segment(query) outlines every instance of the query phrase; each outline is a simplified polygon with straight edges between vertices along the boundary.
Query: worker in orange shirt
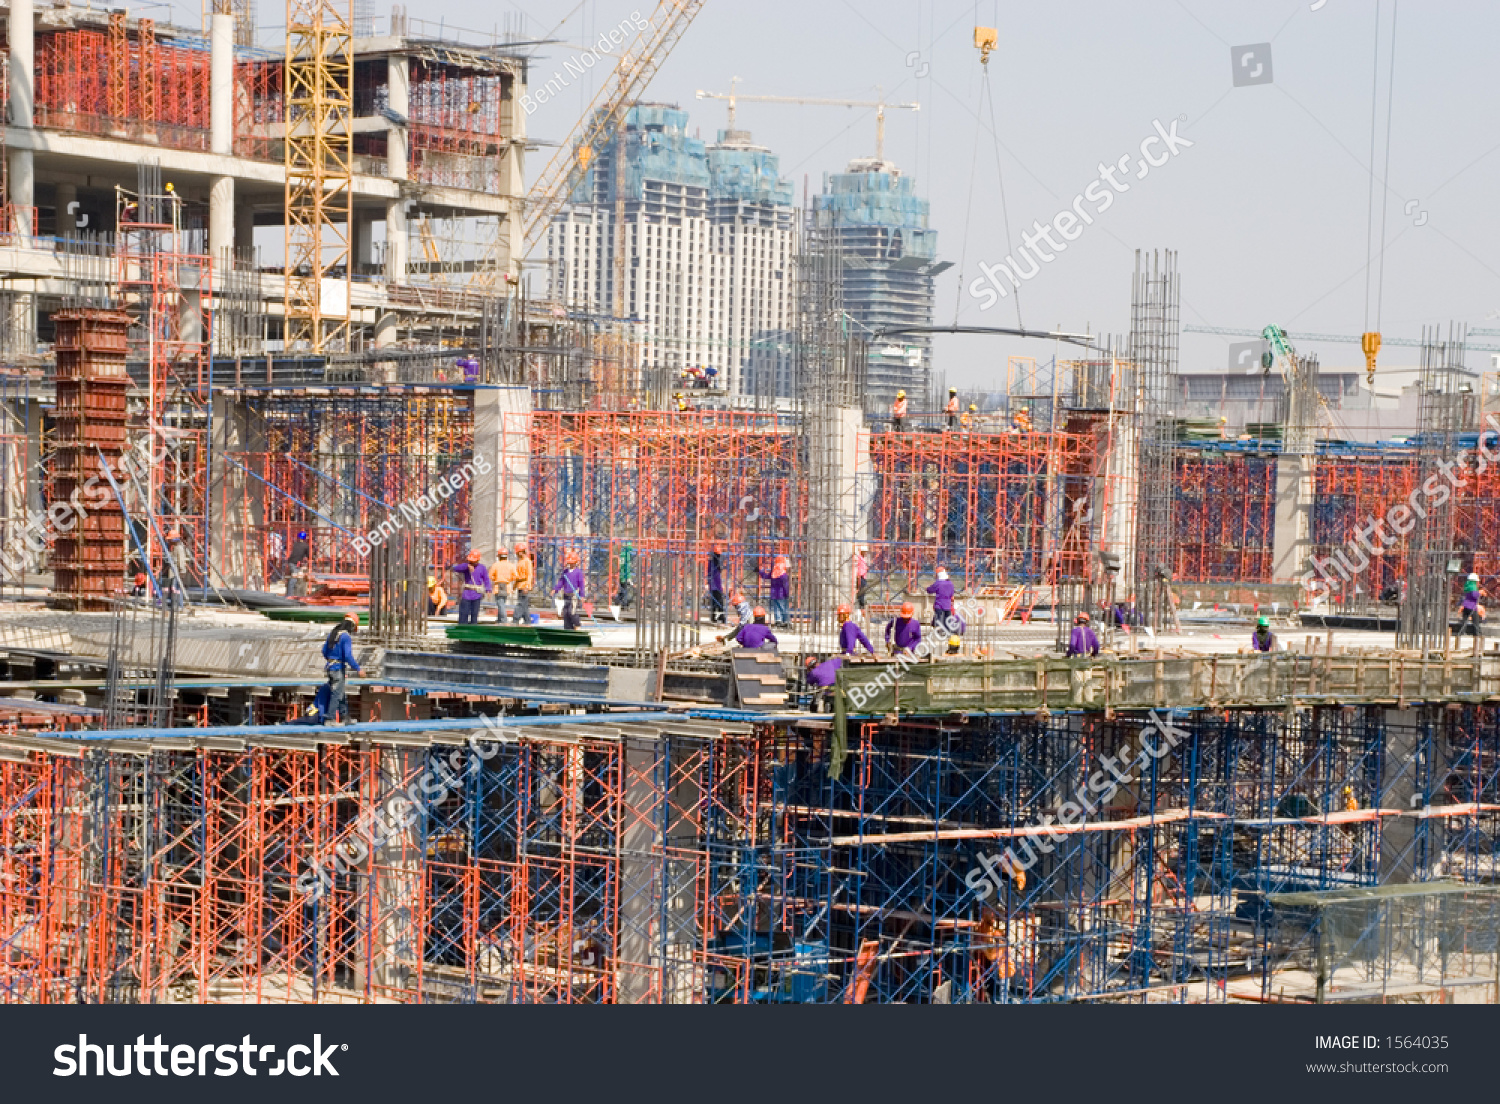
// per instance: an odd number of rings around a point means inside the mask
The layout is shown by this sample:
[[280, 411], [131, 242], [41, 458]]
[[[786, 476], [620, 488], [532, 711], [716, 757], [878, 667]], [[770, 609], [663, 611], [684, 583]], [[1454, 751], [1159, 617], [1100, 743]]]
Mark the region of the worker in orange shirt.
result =
[[491, 572], [491, 580], [494, 587], [497, 605], [497, 623], [504, 623], [507, 617], [506, 610], [507, 599], [513, 595], [516, 567], [509, 559], [508, 553], [503, 547], [497, 551], [497, 560]]
[[960, 413], [960, 406], [957, 389], [949, 387], [948, 398], [945, 408], [945, 413], [947, 417], [947, 427], [950, 431], [959, 427]]
[[515, 546], [516, 557], [511, 584], [515, 597], [515, 605], [512, 619], [515, 624], [530, 624], [530, 593], [535, 584], [535, 566], [525, 543]]
[[427, 578], [428, 604], [427, 612], [429, 617], [441, 617], [445, 611], [448, 605], [447, 593], [436, 576], [430, 574]]
[[891, 409], [892, 431], [898, 433], [903, 431], [905, 419], [907, 415], [908, 407], [906, 392], [899, 389]]

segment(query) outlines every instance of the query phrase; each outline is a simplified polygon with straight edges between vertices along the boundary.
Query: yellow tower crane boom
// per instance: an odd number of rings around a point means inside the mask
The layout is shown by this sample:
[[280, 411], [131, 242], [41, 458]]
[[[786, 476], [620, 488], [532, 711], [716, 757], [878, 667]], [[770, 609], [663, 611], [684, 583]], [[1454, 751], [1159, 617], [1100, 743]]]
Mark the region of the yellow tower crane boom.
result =
[[775, 103], [820, 106], [834, 106], [876, 108], [877, 112], [876, 159], [884, 162], [885, 114], [887, 109], [919, 111], [920, 103], [892, 103], [885, 100], [881, 89], [877, 89], [877, 99], [873, 101], [803, 97], [760, 95], [739, 95], [735, 87], [740, 78], [732, 78], [730, 93], [717, 93], [698, 90], [695, 96], [700, 99], [728, 100], [728, 129], [732, 131], [736, 129], [737, 106], [739, 102]]

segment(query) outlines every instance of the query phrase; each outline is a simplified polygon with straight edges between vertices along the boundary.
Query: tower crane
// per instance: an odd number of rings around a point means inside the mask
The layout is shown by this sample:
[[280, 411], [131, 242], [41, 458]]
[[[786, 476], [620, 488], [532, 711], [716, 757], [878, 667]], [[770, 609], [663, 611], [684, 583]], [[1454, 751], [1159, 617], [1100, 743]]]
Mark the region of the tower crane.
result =
[[[705, 0], [660, 0], [655, 11], [632, 44], [621, 53], [610, 78], [603, 83], [591, 103], [528, 190], [520, 245], [523, 256], [528, 255], [582, 180], [605, 143], [615, 137], [614, 180], [614, 315], [623, 315], [625, 271], [624, 185], [625, 181], [624, 118], [631, 104], [638, 99], [704, 6]], [[499, 234], [474, 272], [473, 287], [489, 290], [502, 278], [502, 254], [505, 238]]]
[[883, 90], [877, 88], [877, 99], [873, 101], [822, 98], [737, 94], [738, 77], [731, 78], [731, 91], [726, 94], [697, 90], [696, 99], [726, 100], [728, 104], [728, 131], [736, 130], [737, 106], [739, 102], [775, 103], [820, 106], [834, 106], [875, 108], [877, 112], [876, 159], [884, 162], [885, 114], [887, 109], [919, 111], [920, 103], [892, 103], [884, 99]]

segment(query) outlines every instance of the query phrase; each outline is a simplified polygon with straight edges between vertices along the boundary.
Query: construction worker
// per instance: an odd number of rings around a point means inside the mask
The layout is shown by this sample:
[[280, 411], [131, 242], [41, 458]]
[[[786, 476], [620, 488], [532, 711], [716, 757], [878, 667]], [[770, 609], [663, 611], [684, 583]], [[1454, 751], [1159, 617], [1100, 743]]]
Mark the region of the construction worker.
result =
[[753, 620], [740, 626], [728, 639], [746, 649], [762, 649], [777, 650], [778, 640], [766, 623], [766, 610], [757, 606], [752, 612]]
[[694, 408], [681, 391], [675, 393], [674, 397], [677, 405], [677, 409], [679, 413], [693, 412]]
[[564, 569], [553, 588], [553, 595], [561, 593], [563, 597], [563, 611], [564, 629], [575, 632], [582, 626], [578, 612], [583, 600], [585, 580], [580, 564], [579, 552], [570, 549], [564, 553]]
[[441, 585], [438, 579], [434, 574], [427, 577], [428, 605], [427, 611], [429, 617], [442, 617], [449, 603], [446, 591]]
[[908, 407], [906, 394], [905, 390], [898, 390], [896, 397], [891, 409], [892, 431], [898, 433], [903, 432], [905, 419], [907, 415]]
[[351, 667], [357, 674], [362, 672], [355, 657], [352, 642], [353, 636], [358, 632], [358, 617], [353, 613], [345, 615], [329, 634], [322, 647], [328, 690], [328, 707], [325, 714], [326, 724], [339, 725], [343, 723], [348, 712], [347, 689], [348, 672]]
[[774, 560], [770, 573], [763, 570], [758, 572], [761, 578], [769, 581], [771, 585], [769, 598], [772, 612], [772, 622], [778, 627], [790, 627], [788, 604], [790, 591], [789, 558], [779, 554]]
[[837, 611], [837, 617], [840, 624], [839, 635], [840, 650], [843, 655], [856, 656], [858, 648], [861, 644], [871, 656], [877, 655], [874, 648], [858, 624], [851, 620], [851, 608], [847, 605], [840, 605]]
[[515, 567], [504, 548], [499, 548], [497, 552], [497, 560], [491, 572], [491, 579], [497, 603], [497, 623], [504, 623], [507, 618], [506, 605], [513, 589], [515, 574]]
[[1032, 424], [1030, 419], [1029, 412], [1026, 407], [1022, 406], [1017, 408], [1013, 414], [1013, 426], [1016, 432], [1021, 433], [1028, 433], [1032, 432]]
[[708, 587], [711, 604], [711, 622], [723, 624], [727, 622], [727, 618], [723, 580], [722, 544], [714, 543], [709, 556], [707, 571]]
[[535, 566], [527, 547], [524, 543], [515, 547], [516, 559], [512, 584], [515, 595], [515, 605], [513, 613], [514, 624], [530, 624], [530, 594], [535, 582]]
[[978, 419], [978, 408], [976, 404], [971, 403], [961, 418], [961, 428], [966, 431], [976, 428]]
[[1479, 636], [1480, 605], [1479, 600], [1483, 592], [1479, 587], [1480, 580], [1477, 573], [1470, 573], [1467, 577], [1461, 602], [1461, 610], [1459, 623], [1455, 638], [1463, 635], [1466, 626], [1474, 637]]
[[633, 544], [627, 541], [622, 546], [618, 561], [617, 574], [618, 586], [613, 605], [621, 607], [630, 605], [633, 583], [633, 574], [635, 559]]
[[831, 698], [831, 689], [835, 684], [838, 671], [844, 663], [843, 657], [834, 655], [819, 663], [818, 656], [808, 656], [806, 660], [805, 679], [808, 689], [813, 694], [813, 706], [815, 711], [822, 712], [822, 706]]
[[952, 430], [958, 428], [960, 417], [960, 406], [957, 389], [949, 387], [948, 398], [945, 408], [945, 413], [947, 417], [947, 429]]
[[952, 632], [961, 632], [955, 623], [961, 624], [954, 612], [954, 599], [955, 589], [944, 566], [938, 565], [935, 570], [936, 581], [926, 588], [926, 592], [933, 596], [933, 627], [939, 629], [945, 628]]
[[856, 552], [854, 566], [855, 602], [863, 617], [865, 613], [866, 591], [869, 570], [868, 549], [864, 547], [859, 547]]
[[1258, 619], [1256, 628], [1252, 635], [1251, 645], [1253, 651], [1261, 653], [1268, 653], [1276, 650], [1276, 638], [1270, 630], [1268, 618], [1262, 616]]
[[952, 657], [960, 655], [962, 647], [962, 638], [957, 635], [949, 636], [946, 655]]
[[749, 623], [753, 616], [753, 611], [746, 597], [741, 592], [736, 592], [730, 600], [737, 618], [738, 624], [743, 625]]
[[1067, 657], [1084, 656], [1094, 657], [1098, 655], [1100, 650], [1099, 641], [1090, 626], [1090, 615], [1085, 612], [1080, 612], [1075, 619], [1066, 653]]
[[144, 572], [136, 572], [133, 578], [133, 585], [129, 593], [131, 597], [140, 598], [145, 598], [149, 596], [148, 575]]
[[287, 570], [289, 574], [295, 574], [306, 567], [310, 559], [310, 550], [309, 535], [306, 530], [299, 530], [289, 552], [287, 563]]
[[895, 655], [901, 652], [914, 652], [921, 640], [921, 627], [915, 615], [915, 606], [910, 602], [906, 602], [900, 608], [898, 617], [886, 623], [885, 640], [889, 653]]
[[463, 579], [463, 586], [460, 593], [458, 623], [477, 625], [479, 621], [479, 611], [484, 598], [491, 592], [491, 581], [478, 550], [470, 550], [465, 561], [451, 566], [450, 571]]

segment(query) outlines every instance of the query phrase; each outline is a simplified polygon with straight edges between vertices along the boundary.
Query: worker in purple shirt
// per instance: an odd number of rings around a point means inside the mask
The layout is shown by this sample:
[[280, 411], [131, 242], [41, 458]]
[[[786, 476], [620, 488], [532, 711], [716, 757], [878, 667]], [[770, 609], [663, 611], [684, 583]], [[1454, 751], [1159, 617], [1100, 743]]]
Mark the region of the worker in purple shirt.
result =
[[1260, 616], [1257, 623], [1257, 628], [1252, 634], [1252, 650], [1256, 652], [1268, 653], [1274, 651], [1276, 647], [1276, 639], [1269, 627], [1269, 619]]
[[843, 666], [843, 657], [835, 655], [830, 657], [822, 663], [818, 663], [817, 657], [811, 656], [807, 658], [808, 669], [806, 675], [806, 680], [809, 687], [815, 689], [832, 687], [836, 680], [837, 671]]
[[1090, 626], [1090, 616], [1084, 611], [1076, 616], [1066, 653], [1068, 657], [1081, 656], [1098, 656], [1100, 648], [1099, 641]]
[[921, 640], [921, 626], [915, 616], [915, 606], [908, 601], [901, 606], [899, 616], [886, 624], [885, 639], [888, 648], [893, 655], [899, 652], [914, 652]]
[[567, 550], [564, 555], [564, 570], [553, 589], [554, 594], [561, 593], [563, 597], [563, 611], [564, 629], [576, 632], [581, 626], [581, 619], [578, 615], [578, 608], [582, 602], [585, 583], [578, 552], [574, 550]]
[[936, 628], [946, 628], [954, 613], [954, 599], [955, 589], [944, 566], [939, 565], [936, 569], [936, 582], [925, 589], [927, 593], [933, 596], [933, 616], [932, 625]]
[[730, 638], [741, 647], [747, 649], [762, 649], [777, 650], [778, 640], [766, 624], [766, 610], [757, 606], [753, 611], [753, 621], [741, 625]]
[[852, 609], [847, 605], [842, 605], [838, 608], [837, 616], [840, 623], [839, 642], [841, 653], [848, 656], [856, 656], [858, 648], [861, 644], [872, 657], [876, 654], [871, 643], [858, 625], [851, 620]]
[[719, 623], [727, 623], [727, 616], [722, 575], [722, 546], [716, 543], [712, 548], [708, 563], [708, 586], [711, 602], [711, 621]]
[[458, 624], [478, 624], [480, 606], [483, 599], [491, 591], [491, 579], [478, 550], [469, 551], [465, 562], [452, 566], [449, 571], [462, 577], [464, 584], [460, 594]]

